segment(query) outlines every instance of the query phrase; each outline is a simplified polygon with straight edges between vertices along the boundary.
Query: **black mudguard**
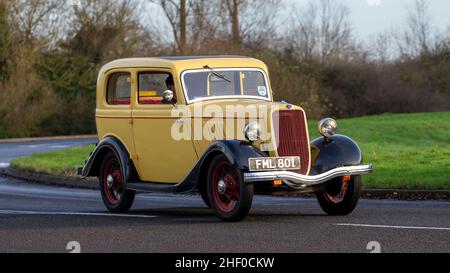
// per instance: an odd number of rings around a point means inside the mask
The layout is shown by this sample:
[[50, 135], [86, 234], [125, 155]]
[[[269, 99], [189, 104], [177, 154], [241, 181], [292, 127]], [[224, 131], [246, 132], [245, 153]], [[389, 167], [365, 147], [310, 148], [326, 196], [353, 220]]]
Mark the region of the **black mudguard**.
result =
[[120, 160], [120, 164], [124, 177], [124, 181], [128, 181], [130, 174], [130, 161], [129, 154], [124, 146], [116, 137], [108, 136], [103, 139], [96, 147], [87, 160], [81, 172], [81, 176], [84, 178], [93, 176], [94, 177], [100, 175], [100, 168], [105, 154], [110, 151], [113, 151]]
[[223, 140], [215, 142], [208, 147], [186, 179], [177, 188], [176, 192], [186, 192], [195, 189], [202, 184], [199, 180], [207, 173], [209, 164], [216, 155], [220, 153], [224, 154], [233, 165], [244, 171], [248, 171], [249, 168], [248, 163], [248, 159], [254, 157], [265, 157], [266, 155], [258, 150], [248, 142], [235, 140]]
[[363, 159], [361, 151], [357, 143], [350, 138], [346, 136], [342, 135], [335, 135], [327, 139], [323, 137], [315, 139], [312, 143], [319, 151], [317, 158], [313, 161], [311, 170], [310, 174], [315, 175], [320, 174], [340, 166], [349, 166], [360, 165]]
[[218, 141], [212, 144], [207, 150], [202, 157], [202, 161], [208, 157], [211, 153], [218, 152], [222, 152], [234, 166], [246, 172], [249, 169], [248, 158], [261, 157], [267, 156], [258, 150], [248, 142], [233, 140], [224, 140], [222, 141]]
[[[158, 186], [164, 190], [177, 193], [188, 192], [192, 191], [196, 189], [202, 176], [208, 169], [210, 161], [219, 153], [223, 154], [236, 166], [244, 171], [248, 170], [248, 158], [253, 157], [261, 157], [266, 156], [247, 142], [232, 140], [223, 140], [212, 143], [198, 161], [185, 180], [175, 184]], [[81, 177], [99, 176], [101, 164], [105, 154], [109, 151], [115, 152], [120, 161], [123, 174], [126, 182], [130, 180], [130, 172], [133, 168], [129, 155], [123, 144], [117, 138], [111, 137], [106, 137], [99, 143], [91, 154], [81, 172]], [[143, 183], [139, 185], [147, 186], [151, 184]], [[130, 181], [132, 182], [143, 182], [141, 181]], [[152, 189], [157, 190], [154, 186]], [[152, 186], [158, 185], [154, 183]]]

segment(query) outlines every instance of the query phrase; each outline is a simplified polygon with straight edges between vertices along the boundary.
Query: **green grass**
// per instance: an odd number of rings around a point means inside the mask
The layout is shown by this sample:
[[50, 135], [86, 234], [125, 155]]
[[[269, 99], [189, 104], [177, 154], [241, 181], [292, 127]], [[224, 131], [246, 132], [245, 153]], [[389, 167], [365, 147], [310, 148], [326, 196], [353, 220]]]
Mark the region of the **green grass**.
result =
[[[338, 120], [339, 133], [347, 135], [355, 140], [363, 151], [364, 161], [373, 164], [375, 170], [372, 174], [364, 176], [363, 180], [366, 188], [432, 189], [450, 189], [450, 112], [438, 113], [400, 114], [388, 114], [344, 120]], [[315, 124], [310, 124], [311, 132], [316, 132]]]
[[[365, 188], [429, 189], [450, 189], [450, 112], [444, 113], [393, 114], [338, 120], [339, 133], [347, 135], [354, 139], [360, 146], [364, 155], [364, 161], [374, 165], [374, 173], [363, 177]], [[30, 157], [19, 159], [12, 162], [12, 166], [20, 169], [60, 175], [74, 175], [76, 166], [81, 166], [93, 148], [93, 146], [74, 148], [67, 150], [35, 154]], [[312, 121], [309, 124], [312, 139], [318, 137], [316, 122]]]
[[34, 154], [27, 157], [17, 159], [11, 162], [11, 167], [20, 170], [38, 172], [47, 174], [51, 174], [67, 176], [75, 176], [77, 167], [83, 166], [84, 161], [88, 158], [90, 153], [94, 148], [93, 144], [85, 147], [78, 147], [67, 149]]

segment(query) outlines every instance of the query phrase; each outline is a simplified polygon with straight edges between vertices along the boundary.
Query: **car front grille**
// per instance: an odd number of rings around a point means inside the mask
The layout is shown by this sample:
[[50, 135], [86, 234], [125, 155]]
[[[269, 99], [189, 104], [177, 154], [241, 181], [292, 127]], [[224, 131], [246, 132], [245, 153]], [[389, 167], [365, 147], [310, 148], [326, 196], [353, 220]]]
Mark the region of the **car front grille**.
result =
[[273, 127], [278, 156], [300, 156], [301, 169], [297, 171], [300, 174], [306, 174], [309, 172], [310, 162], [310, 146], [306, 121], [304, 111], [300, 110], [282, 110], [273, 112], [272, 117]]

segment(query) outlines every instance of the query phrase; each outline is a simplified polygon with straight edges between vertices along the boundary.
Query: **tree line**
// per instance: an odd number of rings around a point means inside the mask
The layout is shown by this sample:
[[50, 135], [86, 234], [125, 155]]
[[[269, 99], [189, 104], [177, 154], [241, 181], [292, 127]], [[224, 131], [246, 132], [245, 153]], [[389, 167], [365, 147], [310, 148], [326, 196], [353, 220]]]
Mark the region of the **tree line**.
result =
[[95, 90], [98, 71], [102, 65], [117, 58], [155, 56], [233, 54], [250, 56], [261, 59], [268, 65], [275, 99], [302, 105], [311, 119], [329, 116], [342, 118], [392, 112], [449, 111], [450, 105], [450, 29], [442, 30], [436, 29], [430, 16], [427, 1], [417, 0], [407, 7], [409, 12], [402, 26], [379, 34], [369, 41], [361, 41], [355, 34], [350, 19], [350, 10], [340, 1], [328, 0], [310, 1], [306, 6], [279, 0], [0, 0], [0, 137], [8, 137], [95, 133]]

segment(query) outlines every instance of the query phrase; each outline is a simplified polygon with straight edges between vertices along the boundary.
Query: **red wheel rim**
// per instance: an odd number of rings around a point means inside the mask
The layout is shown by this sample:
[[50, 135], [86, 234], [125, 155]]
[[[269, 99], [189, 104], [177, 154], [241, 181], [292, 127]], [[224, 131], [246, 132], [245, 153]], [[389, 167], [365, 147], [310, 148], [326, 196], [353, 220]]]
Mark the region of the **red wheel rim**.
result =
[[107, 161], [104, 168], [103, 179], [103, 186], [107, 200], [110, 204], [115, 205], [119, 203], [122, 197], [123, 193], [123, 178], [119, 162], [114, 158]]
[[337, 193], [335, 189], [334, 192], [336, 193], [333, 193], [325, 192], [325, 196], [328, 201], [332, 203], [337, 204], [341, 203], [344, 199], [346, 195], [349, 183], [351, 179], [352, 178], [348, 176], [340, 178], [342, 179], [339, 182], [340, 184], [337, 189]]
[[218, 163], [215, 168], [212, 175], [212, 191], [214, 198], [215, 203], [217, 208], [226, 213], [233, 211], [236, 206], [239, 199], [239, 184], [236, 171], [228, 161], [224, 160]]

